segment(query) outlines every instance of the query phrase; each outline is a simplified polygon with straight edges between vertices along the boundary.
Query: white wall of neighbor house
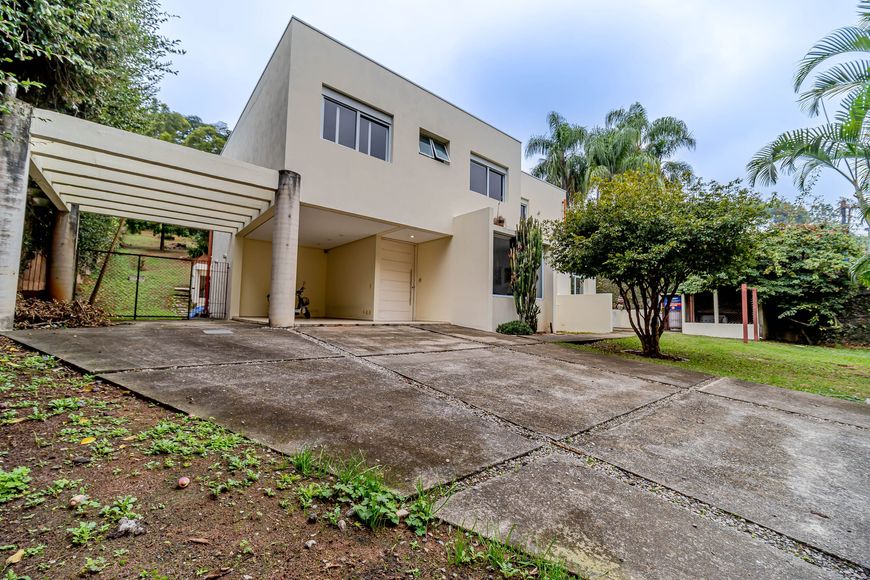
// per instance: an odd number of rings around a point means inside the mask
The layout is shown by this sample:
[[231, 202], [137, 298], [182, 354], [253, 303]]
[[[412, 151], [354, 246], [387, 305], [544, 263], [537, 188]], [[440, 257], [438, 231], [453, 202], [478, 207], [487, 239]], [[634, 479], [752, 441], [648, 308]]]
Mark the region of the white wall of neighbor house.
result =
[[559, 332], [577, 332], [608, 333], [612, 331], [611, 303], [612, 299], [611, 294], [556, 294], [555, 316], [554, 331]]

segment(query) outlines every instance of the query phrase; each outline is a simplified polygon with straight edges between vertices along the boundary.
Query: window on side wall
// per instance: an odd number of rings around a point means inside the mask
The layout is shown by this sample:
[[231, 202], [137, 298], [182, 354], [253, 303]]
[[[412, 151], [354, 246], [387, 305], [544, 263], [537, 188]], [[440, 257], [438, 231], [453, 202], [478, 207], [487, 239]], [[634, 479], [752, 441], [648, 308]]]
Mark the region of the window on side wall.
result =
[[510, 260], [509, 255], [511, 244], [511, 239], [504, 236], [494, 236], [493, 241], [493, 286], [492, 293], [495, 295], [507, 296], [512, 295], [510, 284], [511, 276]]
[[520, 205], [520, 220], [525, 220], [528, 216], [529, 201], [525, 199], [522, 199]]
[[448, 149], [448, 142], [444, 141], [421, 132], [419, 139], [419, 152], [423, 155], [448, 164], [450, 160]]
[[580, 276], [573, 274], [570, 276], [571, 290], [570, 294], [575, 295], [584, 294], [584, 279]]
[[390, 145], [392, 117], [338, 93], [324, 88], [323, 107], [322, 138], [386, 161], [390, 161]]
[[506, 170], [478, 159], [472, 159], [470, 163], [470, 189], [476, 192], [489, 197], [498, 201], [504, 201], [506, 181]]

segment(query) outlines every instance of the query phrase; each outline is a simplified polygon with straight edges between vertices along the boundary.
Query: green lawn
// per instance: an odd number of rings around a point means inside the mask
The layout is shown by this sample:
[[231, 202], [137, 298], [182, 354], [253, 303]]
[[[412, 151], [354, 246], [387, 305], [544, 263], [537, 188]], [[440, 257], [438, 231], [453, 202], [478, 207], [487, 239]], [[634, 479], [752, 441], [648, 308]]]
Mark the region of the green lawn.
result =
[[589, 349], [662, 364], [695, 370], [714, 375], [731, 377], [834, 397], [860, 401], [870, 398], [870, 349], [857, 349], [805, 346], [766, 341], [745, 344], [737, 340], [685, 335], [676, 333], [666, 333], [662, 338], [662, 352], [688, 360], [684, 361], [653, 360], [626, 353], [625, 350], [639, 350], [640, 344], [636, 337], [603, 341], [585, 346], [571, 345], [576, 348]]

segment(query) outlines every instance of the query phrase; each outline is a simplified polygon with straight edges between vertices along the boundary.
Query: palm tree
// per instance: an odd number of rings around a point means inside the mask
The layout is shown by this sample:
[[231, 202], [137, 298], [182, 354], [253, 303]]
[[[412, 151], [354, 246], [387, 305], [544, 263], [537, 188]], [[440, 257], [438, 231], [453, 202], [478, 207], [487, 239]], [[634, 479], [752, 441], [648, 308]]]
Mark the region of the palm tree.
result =
[[649, 121], [646, 109], [637, 101], [627, 109], [622, 108], [611, 111], [605, 116], [605, 126], [594, 130], [587, 143], [590, 175], [606, 178], [628, 170], [651, 170], [669, 179], [676, 179], [692, 171], [687, 163], [669, 159], [681, 149], [694, 149], [697, 143], [683, 120], [668, 116]]
[[584, 146], [588, 137], [587, 128], [568, 122], [556, 112], [550, 112], [547, 117], [549, 133], [544, 135], [533, 135], [526, 144], [525, 154], [527, 157], [542, 156], [532, 170], [532, 174], [565, 190], [567, 199], [570, 203], [578, 196], [585, 197], [587, 190], [587, 166]]
[[[755, 154], [747, 165], [749, 184], [775, 185], [780, 171], [793, 176], [799, 189], [808, 191], [816, 175], [825, 170], [832, 171], [846, 179], [853, 191], [865, 221], [869, 226], [870, 208], [867, 195], [870, 190], [870, 88], [870, 61], [861, 57], [870, 50], [870, 0], [862, 0], [859, 6], [859, 24], [835, 30], [812, 47], [802, 60], [795, 76], [794, 90], [798, 92], [800, 105], [812, 116], [823, 114], [825, 122], [819, 126], [785, 132]], [[870, 257], [866, 254], [852, 267], [853, 278], [870, 287]], [[832, 121], [828, 115], [826, 102], [838, 99], [839, 108]], [[815, 76], [807, 89], [800, 92], [814, 72]], [[853, 61], [842, 61], [845, 56], [853, 56]]]

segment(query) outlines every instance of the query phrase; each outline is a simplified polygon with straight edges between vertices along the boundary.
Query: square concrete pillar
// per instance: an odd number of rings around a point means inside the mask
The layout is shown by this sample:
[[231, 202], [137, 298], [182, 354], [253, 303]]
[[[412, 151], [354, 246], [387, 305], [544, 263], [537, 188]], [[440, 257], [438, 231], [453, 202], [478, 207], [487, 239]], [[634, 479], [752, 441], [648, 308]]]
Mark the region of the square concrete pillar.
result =
[[32, 108], [24, 103], [15, 99], [15, 85], [9, 84], [5, 88], [4, 100], [10, 108], [9, 112], [0, 116], [0, 330], [9, 330], [13, 328], [25, 217], [30, 151], [30, 131]]

